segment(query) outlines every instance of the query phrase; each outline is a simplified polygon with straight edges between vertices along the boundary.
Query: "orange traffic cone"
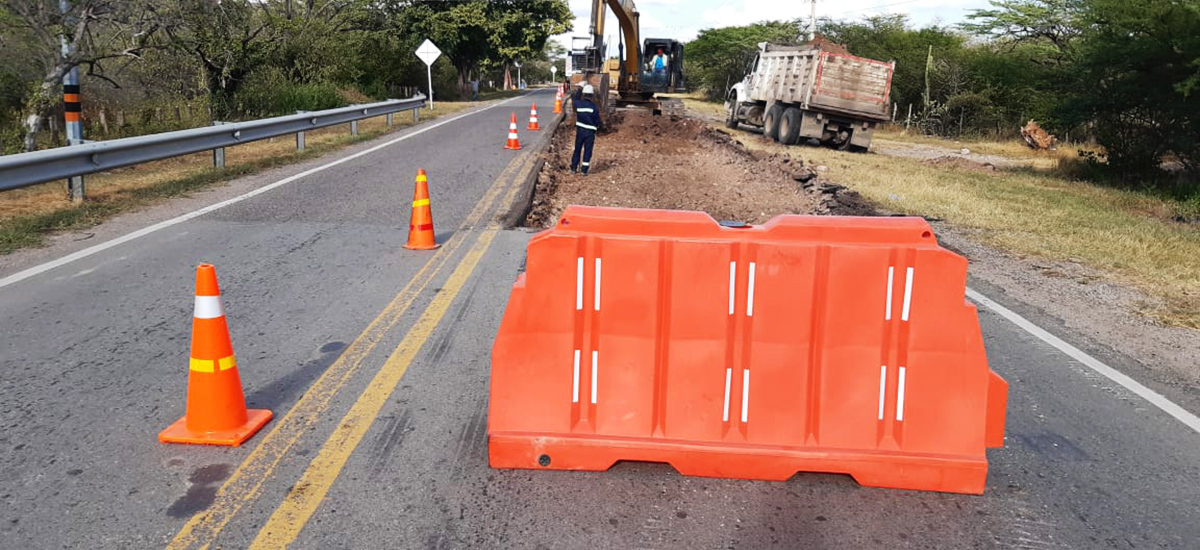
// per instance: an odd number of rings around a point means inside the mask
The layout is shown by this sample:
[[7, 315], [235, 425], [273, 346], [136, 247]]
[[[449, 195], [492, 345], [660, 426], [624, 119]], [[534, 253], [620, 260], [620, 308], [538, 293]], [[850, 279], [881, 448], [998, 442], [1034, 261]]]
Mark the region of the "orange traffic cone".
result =
[[504, 148], [511, 150], [517, 150], [521, 149], [518, 139], [517, 130], [517, 124], [515, 115], [515, 111], [511, 116], [510, 123], [510, 127], [507, 142]]
[[270, 410], [247, 410], [225, 317], [220, 301], [218, 285], [213, 265], [203, 264], [197, 267], [196, 289], [190, 358], [188, 391], [185, 416], [161, 432], [158, 437], [160, 442], [238, 446], [247, 440], [274, 416]]
[[562, 114], [563, 93], [561, 88], [559, 88], [556, 93], [555, 102], [553, 112], [555, 114]]
[[440, 246], [435, 240], [428, 187], [427, 176], [424, 169], [418, 169], [414, 194], [409, 236], [408, 241], [404, 248], [415, 250], [432, 250]]
[[540, 130], [538, 123], [538, 119], [537, 112], [536, 103], [532, 103], [530, 116], [529, 123], [526, 130], [532, 131], [536, 131]]

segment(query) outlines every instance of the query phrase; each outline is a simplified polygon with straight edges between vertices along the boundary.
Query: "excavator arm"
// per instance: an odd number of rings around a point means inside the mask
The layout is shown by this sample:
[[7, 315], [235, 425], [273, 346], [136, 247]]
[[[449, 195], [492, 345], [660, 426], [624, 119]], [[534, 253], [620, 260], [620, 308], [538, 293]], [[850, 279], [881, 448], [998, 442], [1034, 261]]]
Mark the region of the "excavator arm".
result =
[[[610, 8], [617, 19], [622, 33], [626, 50], [622, 62], [622, 79], [617, 85], [618, 92], [635, 92], [639, 90], [638, 82], [642, 57], [639, 32], [639, 14], [633, 0], [593, 0], [592, 7], [590, 32], [593, 40], [593, 45], [599, 53], [603, 57], [604, 47], [603, 41], [606, 15], [606, 7]], [[603, 58], [598, 62], [603, 66]]]

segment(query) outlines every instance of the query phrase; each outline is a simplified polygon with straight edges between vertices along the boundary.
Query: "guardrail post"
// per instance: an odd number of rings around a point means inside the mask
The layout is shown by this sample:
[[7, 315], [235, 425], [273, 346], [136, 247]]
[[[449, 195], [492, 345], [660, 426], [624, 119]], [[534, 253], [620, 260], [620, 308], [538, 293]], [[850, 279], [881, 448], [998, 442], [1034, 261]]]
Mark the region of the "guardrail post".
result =
[[386, 123], [387, 127], [391, 127], [393, 124], [394, 117], [394, 113], [388, 113], [386, 116]]
[[84, 176], [76, 176], [74, 177], [68, 178], [68, 189], [69, 197], [71, 202], [81, 202], [85, 200]]
[[[296, 151], [303, 151], [306, 145], [305, 136], [305, 131], [300, 131], [296, 133]], [[310, 111], [304, 110], [297, 110], [295, 114], [304, 114]]]
[[358, 129], [358, 122], [357, 120], [353, 120], [350, 124], [351, 130], [351, 134], [352, 136], [356, 136], [359, 134]]
[[417, 107], [413, 109], [413, 122], [415, 123], [419, 122], [419, 115], [420, 107]]
[[[216, 168], [225, 168], [225, 148], [223, 147], [213, 149], [213, 166]], [[216, 126], [227, 124], [226, 122], [220, 121], [213, 121], [211, 125]]]

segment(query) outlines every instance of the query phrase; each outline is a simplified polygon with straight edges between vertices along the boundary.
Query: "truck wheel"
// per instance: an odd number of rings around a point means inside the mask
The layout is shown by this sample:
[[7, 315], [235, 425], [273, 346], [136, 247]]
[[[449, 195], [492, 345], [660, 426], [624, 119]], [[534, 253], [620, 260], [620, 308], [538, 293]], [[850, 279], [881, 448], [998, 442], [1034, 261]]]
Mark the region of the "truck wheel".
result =
[[792, 107], [785, 110], [779, 123], [778, 136], [778, 141], [785, 145], [792, 145], [796, 143], [799, 134], [802, 115], [799, 109]]
[[737, 101], [730, 101], [730, 106], [728, 110], [727, 117], [725, 124], [727, 128], [736, 130], [738, 129], [739, 123], [737, 116]]
[[764, 118], [763, 134], [772, 140], [779, 141], [779, 127], [784, 108], [778, 104], [774, 104], [767, 112]]

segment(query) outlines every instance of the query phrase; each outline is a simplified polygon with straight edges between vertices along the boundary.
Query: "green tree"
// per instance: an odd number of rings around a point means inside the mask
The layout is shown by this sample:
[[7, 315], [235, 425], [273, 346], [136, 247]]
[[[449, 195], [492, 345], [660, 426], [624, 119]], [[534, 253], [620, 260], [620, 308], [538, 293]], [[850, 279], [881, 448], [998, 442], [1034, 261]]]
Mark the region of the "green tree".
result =
[[1121, 175], [1156, 174], [1165, 155], [1170, 155], [1192, 175], [1191, 183], [1183, 182], [1181, 190], [1194, 193], [1200, 191], [1200, 121], [1200, 22], [1200, 3], [1177, 0], [1087, 0], [1078, 52], [1076, 92], [1065, 107], [1080, 121], [1094, 124], [1097, 141], [1105, 147], [1108, 166]]
[[[62, 78], [75, 67], [83, 67], [89, 75], [112, 81], [104, 73], [105, 61], [121, 58], [136, 58], [151, 44], [159, 25], [153, 4], [148, 0], [76, 0], [69, 3], [67, 12], [63, 14], [57, 0], [3, 0], [0, 4], [0, 34], [20, 41], [30, 56], [25, 60], [39, 75], [25, 101], [22, 119], [25, 125], [23, 144], [25, 150], [30, 151], [36, 148], [38, 136], [48, 112], [59, 100]], [[69, 45], [69, 54], [62, 50], [63, 40]]]
[[1034, 62], [1060, 64], [1068, 63], [1077, 39], [1083, 33], [1081, 17], [1086, 0], [990, 0], [993, 9], [975, 10], [966, 17], [971, 21], [960, 25], [961, 29], [974, 34], [992, 38], [1011, 49], [1019, 46], [1024, 48], [1023, 55]]
[[[925, 68], [930, 49], [936, 62], [931, 84], [932, 100], [944, 99], [948, 94], [945, 89], [948, 83], [952, 92], [959, 92], [961, 71], [959, 67], [964, 54], [964, 38], [948, 29], [935, 26], [914, 30], [909, 28], [907, 16], [899, 14], [866, 17], [861, 22], [823, 22], [817, 30], [831, 41], [844, 45], [854, 55], [873, 59], [896, 62], [892, 83], [891, 100], [901, 105], [920, 102], [925, 88]], [[954, 77], [949, 83], [946, 77]]]
[[254, 69], [266, 66], [265, 60], [280, 39], [279, 34], [265, 15], [250, 0], [227, 0], [220, 2], [211, 2], [204, 0], [178, 0], [165, 15], [169, 22], [164, 29], [169, 39], [170, 46], [178, 52], [194, 56], [203, 68], [207, 89], [211, 97], [212, 116], [217, 119], [231, 118], [236, 111], [234, 97]]
[[685, 44], [684, 71], [690, 81], [698, 84], [700, 89], [711, 99], [723, 100], [731, 86], [742, 79], [749, 70], [760, 42], [789, 42], [796, 38], [798, 30], [797, 23], [793, 21], [765, 21], [751, 25], [702, 30], [694, 40]]
[[406, 30], [418, 36], [430, 39], [444, 52], [457, 71], [460, 90], [465, 94], [469, 92], [469, 83], [472, 74], [477, 74], [482, 64], [488, 61], [504, 63], [532, 57], [542, 49], [550, 36], [570, 30], [571, 14], [569, 7], [563, 0], [470, 0], [459, 2], [447, 2], [436, 0], [412, 0], [396, 2], [391, 8], [401, 19]]

